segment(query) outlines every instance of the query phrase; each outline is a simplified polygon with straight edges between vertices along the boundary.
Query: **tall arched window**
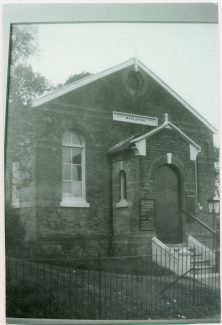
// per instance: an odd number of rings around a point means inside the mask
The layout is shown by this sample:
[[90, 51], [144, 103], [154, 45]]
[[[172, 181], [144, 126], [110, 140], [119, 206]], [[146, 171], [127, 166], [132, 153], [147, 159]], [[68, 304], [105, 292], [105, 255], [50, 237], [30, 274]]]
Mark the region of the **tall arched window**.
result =
[[120, 201], [126, 200], [127, 196], [126, 198], [126, 174], [124, 170], [121, 170], [119, 174], [120, 190]]
[[120, 208], [123, 207], [128, 207], [127, 195], [126, 184], [126, 172], [123, 170], [122, 169], [119, 173], [119, 201], [116, 205], [116, 207]]
[[86, 207], [90, 205], [85, 202], [85, 143], [84, 138], [80, 135], [70, 131], [68, 131], [63, 134], [62, 149], [62, 199], [61, 206], [79, 206]]

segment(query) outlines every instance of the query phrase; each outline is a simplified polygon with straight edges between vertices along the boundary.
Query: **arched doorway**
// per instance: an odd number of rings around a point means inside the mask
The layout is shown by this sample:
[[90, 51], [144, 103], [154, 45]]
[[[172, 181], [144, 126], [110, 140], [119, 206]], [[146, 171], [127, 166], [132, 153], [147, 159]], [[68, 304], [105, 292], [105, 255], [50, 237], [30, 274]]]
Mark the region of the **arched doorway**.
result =
[[157, 171], [155, 176], [156, 194], [156, 231], [158, 239], [165, 243], [181, 243], [183, 240], [182, 222], [181, 203], [181, 179], [178, 170], [170, 165], [162, 165]]

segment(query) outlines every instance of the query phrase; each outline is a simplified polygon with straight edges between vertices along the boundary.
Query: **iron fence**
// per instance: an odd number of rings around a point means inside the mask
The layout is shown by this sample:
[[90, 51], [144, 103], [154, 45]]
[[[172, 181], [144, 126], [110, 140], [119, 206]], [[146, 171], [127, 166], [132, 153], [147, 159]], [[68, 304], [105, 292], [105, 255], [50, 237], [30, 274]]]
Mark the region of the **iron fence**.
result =
[[8, 317], [75, 319], [107, 319], [111, 320], [132, 319], [145, 320], [152, 319], [195, 318], [212, 317], [214, 313], [219, 313], [219, 277], [214, 271], [214, 257], [209, 255], [207, 251], [199, 250], [187, 255], [172, 249], [169, 256], [166, 251], [157, 250], [150, 256], [103, 257], [99, 255], [95, 258], [51, 259], [29, 259], [7, 258], [6, 262], [7, 288], [6, 306]]

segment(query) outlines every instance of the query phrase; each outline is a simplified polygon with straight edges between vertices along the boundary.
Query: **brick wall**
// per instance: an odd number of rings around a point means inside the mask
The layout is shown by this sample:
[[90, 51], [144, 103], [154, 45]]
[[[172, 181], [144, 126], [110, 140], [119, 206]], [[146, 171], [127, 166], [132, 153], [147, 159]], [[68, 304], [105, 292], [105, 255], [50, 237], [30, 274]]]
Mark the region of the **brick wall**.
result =
[[[117, 111], [158, 117], [160, 125], [164, 120], [164, 113], [168, 113], [170, 121], [180, 128], [203, 148], [198, 163], [199, 200], [203, 206], [201, 217], [206, 219], [206, 200], [212, 192], [214, 181], [212, 159], [212, 134], [204, 125], [175, 99], [148, 76], [141, 71], [140, 72], [144, 79], [144, 92], [137, 95], [131, 95], [126, 89], [124, 76], [126, 72], [120, 71], [58, 98], [39, 107], [30, 108], [33, 124], [33, 142], [35, 149], [34, 157], [35, 163], [35, 198], [33, 204], [36, 208], [36, 224], [37, 238], [44, 238], [50, 241], [52, 236], [67, 237], [75, 239], [78, 235], [79, 241], [84, 240], [84, 236], [95, 236], [97, 241], [104, 242], [104, 235], [108, 240], [110, 233], [110, 217], [111, 173], [107, 153], [109, 148], [123, 139], [150, 131], [153, 127], [135, 124], [113, 121], [112, 112]], [[172, 152], [177, 161], [186, 176], [184, 187], [186, 191], [195, 191], [194, 176], [194, 161], [188, 161], [188, 145], [177, 133], [173, 133], [169, 130], [165, 130], [150, 139], [148, 143], [146, 157], [130, 157], [124, 161], [124, 167], [128, 172], [127, 191], [130, 203], [129, 214], [121, 210], [118, 215], [114, 213], [115, 225], [115, 232], [122, 235], [134, 232], [138, 233], [138, 201], [139, 197], [152, 195], [154, 187], [153, 178], [150, 172], [154, 157], [158, 158], [168, 152]], [[90, 208], [68, 208], [60, 207], [61, 198], [62, 156], [62, 136], [64, 132], [70, 129], [83, 135], [86, 145], [86, 199], [90, 204]], [[113, 178], [114, 194], [114, 210], [117, 197], [117, 186]], [[118, 170], [118, 160], [113, 165], [114, 175]], [[90, 247], [92, 240], [88, 237], [85, 244]], [[147, 240], [146, 234], [143, 241]], [[78, 247], [76, 241], [74, 246]]]
[[[177, 167], [182, 181], [182, 209], [186, 211], [186, 194], [192, 193], [195, 199], [196, 215], [203, 221], [212, 227], [212, 221], [207, 212], [207, 200], [214, 189], [214, 183], [212, 159], [204, 159], [202, 154], [197, 164], [197, 185], [196, 182], [195, 162], [190, 160], [189, 145], [175, 130], [165, 129], [147, 140], [146, 156], [134, 157], [132, 153], [124, 156], [121, 154], [113, 158], [113, 196], [114, 202], [113, 206], [114, 240], [115, 253], [120, 253], [129, 254], [133, 252], [130, 246], [134, 243], [134, 251], [138, 254], [149, 254], [152, 237], [155, 235], [155, 229], [145, 231], [139, 229], [139, 205], [140, 199], [157, 199], [158, 195], [155, 189], [155, 174], [160, 166], [167, 163], [167, 152], [172, 153], [172, 165]], [[212, 235], [207, 230], [196, 223], [189, 223], [185, 214], [183, 217], [184, 241], [188, 234], [192, 234], [199, 240], [209, 246], [212, 246]], [[120, 170], [126, 171], [127, 187], [127, 193], [128, 207], [117, 207], [119, 186], [119, 176]], [[135, 234], [140, 234], [140, 236], [135, 237]], [[201, 206], [201, 211], [199, 208], [199, 203]]]

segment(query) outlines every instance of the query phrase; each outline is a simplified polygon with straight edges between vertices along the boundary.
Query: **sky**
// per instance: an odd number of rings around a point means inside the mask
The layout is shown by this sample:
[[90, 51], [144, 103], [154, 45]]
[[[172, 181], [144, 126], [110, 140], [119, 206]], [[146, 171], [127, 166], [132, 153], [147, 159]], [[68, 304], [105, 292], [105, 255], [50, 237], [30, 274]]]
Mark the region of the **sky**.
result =
[[84, 72], [96, 73], [121, 63], [136, 55], [143, 63], [175, 91], [210, 122], [214, 127], [219, 128], [219, 59], [218, 28], [217, 24], [191, 24], [139, 23], [107, 23], [81, 24], [76, 23], [72, 24], [43, 24], [38, 26], [39, 55], [31, 60], [34, 71], [39, 72], [55, 85], [63, 82], [72, 74]]

